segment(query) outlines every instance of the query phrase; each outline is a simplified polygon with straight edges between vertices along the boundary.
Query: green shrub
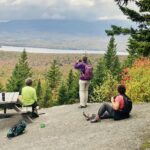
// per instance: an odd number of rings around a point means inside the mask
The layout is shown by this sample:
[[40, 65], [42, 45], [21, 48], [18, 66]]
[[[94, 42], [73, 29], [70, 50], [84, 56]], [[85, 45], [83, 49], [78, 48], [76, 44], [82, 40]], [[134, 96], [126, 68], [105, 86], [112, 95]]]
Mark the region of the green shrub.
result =
[[1, 82], [0, 83], [0, 92], [3, 92], [4, 90], [4, 88]]
[[94, 88], [92, 100], [93, 102], [97, 102], [110, 101], [110, 100], [112, 96], [116, 96], [117, 94], [117, 89], [116, 91], [118, 84], [117, 79], [116, 79], [112, 76], [110, 72], [107, 72], [107, 76], [103, 79], [105, 79], [102, 85], [95, 86], [97, 87], [95, 88]]
[[135, 102], [150, 102], [150, 60], [147, 58], [141, 58], [137, 60], [136, 60], [131, 68], [128, 68], [124, 69], [122, 83], [126, 85], [127, 89], [127, 95]]

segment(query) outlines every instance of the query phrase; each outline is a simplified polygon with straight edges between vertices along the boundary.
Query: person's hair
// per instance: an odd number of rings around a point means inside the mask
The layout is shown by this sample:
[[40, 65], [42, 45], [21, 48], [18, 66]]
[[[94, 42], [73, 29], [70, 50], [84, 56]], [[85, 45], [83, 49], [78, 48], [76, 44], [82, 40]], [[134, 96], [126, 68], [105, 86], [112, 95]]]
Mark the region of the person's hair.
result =
[[27, 78], [25, 81], [25, 82], [27, 86], [31, 86], [32, 84], [32, 79], [31, 78]]
[[82, 62], [87, 62], [87, 59], [89, 59], [85, 56], [83, 56], [82, 60], [84, 61]]
[[126, 92], [126, 87], [123, 85], [119, 85], [117, 89], [120, 94], [125, 94]]

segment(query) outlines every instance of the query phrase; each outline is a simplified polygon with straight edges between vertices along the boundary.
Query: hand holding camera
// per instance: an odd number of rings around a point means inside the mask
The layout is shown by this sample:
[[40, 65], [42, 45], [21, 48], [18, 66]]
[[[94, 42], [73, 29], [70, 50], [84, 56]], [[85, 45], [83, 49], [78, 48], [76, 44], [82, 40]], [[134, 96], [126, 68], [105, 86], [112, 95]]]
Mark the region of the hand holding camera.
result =
[[114, 97], [111, 97], [111, 102], [114, 102]]

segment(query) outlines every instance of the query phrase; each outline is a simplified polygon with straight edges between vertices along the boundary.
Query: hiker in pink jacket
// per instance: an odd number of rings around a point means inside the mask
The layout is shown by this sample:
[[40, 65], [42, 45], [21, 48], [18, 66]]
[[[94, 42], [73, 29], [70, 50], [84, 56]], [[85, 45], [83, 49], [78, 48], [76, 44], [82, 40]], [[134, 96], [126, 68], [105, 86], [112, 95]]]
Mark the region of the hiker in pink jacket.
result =
[[94, 114], [90, 115], [83, 112], [83, 114], [87, 121], [91, 120], [91, 123], [94, 123], [100, 121], [102, 119], [113, 118], [115, 120], [119, 120], [127, 118], [129, 118], [131, 110], [132, 110], [132, 102], [130, 98], [125, 94], [126, 90], [125, 86], [123, 85], [119, 85], [117, 89], [118, 91], [118, 95], [114, 97], [111, 98], [111, 104], [107, 103], [103, 103], [100, 107], [97, 114]]
[[85, 55], [82, 59], [82, 60], [77, 61], [74, 66], [75, 69], [79, 69], [81, 74], [80, 73], [79, 86], [79, 92], [80, 100], [80, 104], [79, 108], [85, 108], [87, 107], [88, 95], [88, 90], [90, 82], [90, 79], [91, 81], [93, 75], [92, 70], [93, 70], [92, 66], [88, 63], [88, 60], [86, 56]]

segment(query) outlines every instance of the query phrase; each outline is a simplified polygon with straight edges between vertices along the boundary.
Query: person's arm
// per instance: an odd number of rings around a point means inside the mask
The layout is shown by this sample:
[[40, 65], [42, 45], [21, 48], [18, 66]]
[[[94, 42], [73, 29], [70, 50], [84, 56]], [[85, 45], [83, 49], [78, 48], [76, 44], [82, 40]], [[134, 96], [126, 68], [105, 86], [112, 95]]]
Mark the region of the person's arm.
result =
[[116, 99], [117, 99], [117, 96], [115, 100], [112, 96], [111, 100], [113, 109], [115, 110], [119, 110], [120, 104]]
[[77, 61], [74, 65], [75, 70], [76, 69], [80, 69], [82, 65], [82, 63], [80, 59], [79, 61]]

